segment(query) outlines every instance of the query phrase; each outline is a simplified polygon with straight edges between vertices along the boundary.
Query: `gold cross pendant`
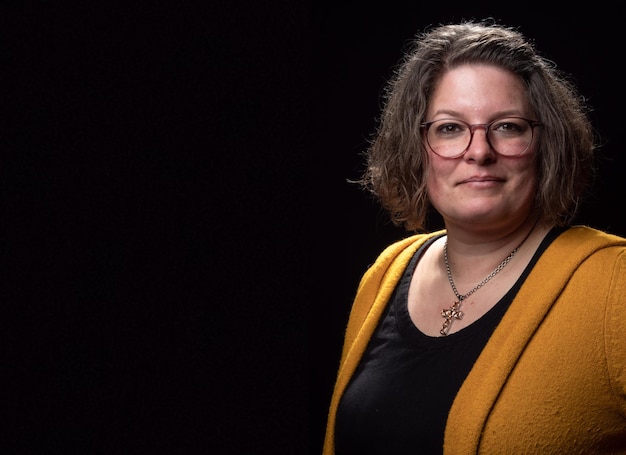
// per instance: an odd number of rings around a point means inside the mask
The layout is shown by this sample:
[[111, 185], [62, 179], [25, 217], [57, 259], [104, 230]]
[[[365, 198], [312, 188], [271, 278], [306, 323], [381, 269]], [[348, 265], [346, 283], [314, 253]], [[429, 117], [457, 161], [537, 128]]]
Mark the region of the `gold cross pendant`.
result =
[[461, 301], [456, 301], [450, 308], [441, 310], [441, 315], [445, 320], [439, 334], [443, 335], [441, 336], [446, 336], [454, 319], [462, 320], [463, 316], [463, 312], [460, 311]]

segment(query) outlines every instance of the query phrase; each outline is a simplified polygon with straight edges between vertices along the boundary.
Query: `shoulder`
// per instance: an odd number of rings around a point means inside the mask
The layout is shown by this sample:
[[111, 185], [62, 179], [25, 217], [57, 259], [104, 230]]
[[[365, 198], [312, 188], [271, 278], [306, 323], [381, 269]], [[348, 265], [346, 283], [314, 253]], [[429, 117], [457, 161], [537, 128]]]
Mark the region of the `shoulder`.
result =
[[626, 297], [626, 238], [584, 226], [576, 226], [566, 230], [554, 240], [545, 252], [541, 259], [541, 265], [538, 269], [544, 280], [556, 279], [562, 281], [562, 286], [571, 286], [577, 290], [577, 294], [589, 300], [605, 302], [608, 314], [623, 314]]
[[440, 237], [445, 234], [445, 230], [440, 230], [429, 233], [419, 234], [415, 234], [399, 240], [389, 245], [381, 252], [362, 277], [359, 289], [364, 288], [367, 284], [378, 287], [383, 281], [387, 281], [393, 285], [397, 280], [417, 250], [429, 241]]
[[592, 277], [599, 273], [604, 274], [612, 270], [619, 270], [626, 259], [626, 238], [585, 226], [573, 226], [562, 231], [550, 244], [542, 254], [534, 269], [544, 279], [565, 280], [564, 284], [574, 274]]
[[401, 239], [387, 246], [379, 255], [376, 259], [372, 267], [379, 266], [377, 267], [386, 266], [402, 256], [407, 256], [410, 258], [418, 249], [429, 241], [440, 237], [445, 234], [445, 230], [441, 230], [428, 233], [411, 235], [411, 236]]
[[626, 238], [600, 230], [586, 226], [574, 226], [565, 230], [551, 243], [546, 252], [549, 254], [559, 256], [566, 256], [571, 259], [578, 260], [584, 260], [593, 255], [608, 248], [613, 248], [616, 254], [626, 249]]
[[595, 244], [601, 247], [604, 246], [626, 246], [626, 238], [587, 226], [579, 225], [577, 226], [573, 226], [565, 230], [558, 238], [560, 241], [569, 242], [584, 242], [590, 244]]

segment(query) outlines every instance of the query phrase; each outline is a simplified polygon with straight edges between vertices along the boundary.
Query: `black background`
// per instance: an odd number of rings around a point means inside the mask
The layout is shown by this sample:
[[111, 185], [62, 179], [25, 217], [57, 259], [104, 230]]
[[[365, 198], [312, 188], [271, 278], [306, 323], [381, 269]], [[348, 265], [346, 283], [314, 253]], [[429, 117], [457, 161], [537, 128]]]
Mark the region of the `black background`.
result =
[[622, 40], [617, 16], [605, 8], [551, 12], [527, 3], [503, 12], [498, 3], [454, 9], [396, 2], [368, 5], [362, 3], [250, 2], [205, 3], [57, 2], [4, 2], [0, 12], [1, 92], [0, 221], [2, 404], [10, 421], [1, 432], [8, 453], [48, 453], [54, 448], [67, 453], [319, 453], [345, 322], [359, 277], [384, 246], [405, 233], [390, 225], [374, 203], [346, 180], [359, 175], [362, 152], [375, 124], [382, 89], [409, 38], [429, 25], [454, 20], [491, 16], [530, 35], [546, 56], [570, 73], [594, 109], [592, 117], [604, 140], [595, 191], [585, 203], [578, 222], [626, 235], [626, 225], [619, 215], [625, 188], [621, 146], [623, 93], [621, 79]]

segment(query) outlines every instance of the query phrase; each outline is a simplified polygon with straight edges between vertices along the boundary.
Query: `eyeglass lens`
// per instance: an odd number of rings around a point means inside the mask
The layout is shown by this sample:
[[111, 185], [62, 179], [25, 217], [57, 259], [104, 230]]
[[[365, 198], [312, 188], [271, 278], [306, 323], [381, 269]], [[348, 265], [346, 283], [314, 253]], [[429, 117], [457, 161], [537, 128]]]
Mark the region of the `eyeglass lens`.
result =
[[510, 156], [520, 155], [529, 148], [533, 137], [533, 127], [530, 121], [526, 119], [513, 117], [500, 119], [488, 124], [471, 125], [457, 119], [441, 119], [429, 123], [427, 134], [427, 141], [434, 152], [443, 157], [455, 157], [461, 155], [469, 148], [475, 132], [479, 129], [485, 129], [487, 136], [487, 140], [492, 148], [500, 154]]

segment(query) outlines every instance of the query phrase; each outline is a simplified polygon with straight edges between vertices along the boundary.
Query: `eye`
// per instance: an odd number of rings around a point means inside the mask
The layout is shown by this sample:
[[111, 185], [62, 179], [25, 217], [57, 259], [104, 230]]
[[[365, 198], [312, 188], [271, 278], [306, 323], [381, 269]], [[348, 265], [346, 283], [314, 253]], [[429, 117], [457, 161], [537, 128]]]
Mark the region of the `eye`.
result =
[[433, 124], [438, 135], [452, 135], [464, 132], [468, 128], [462, 123], [456, 122], [452, 120], [440, 120]]
[[522, 134], [528, 129], [528, 125], [523, 119], [511, 118], [505, 118], [507, 119], [496, 120], [492, 125], [490, 129], [495, 132], [510, 135], [517, 135]]

